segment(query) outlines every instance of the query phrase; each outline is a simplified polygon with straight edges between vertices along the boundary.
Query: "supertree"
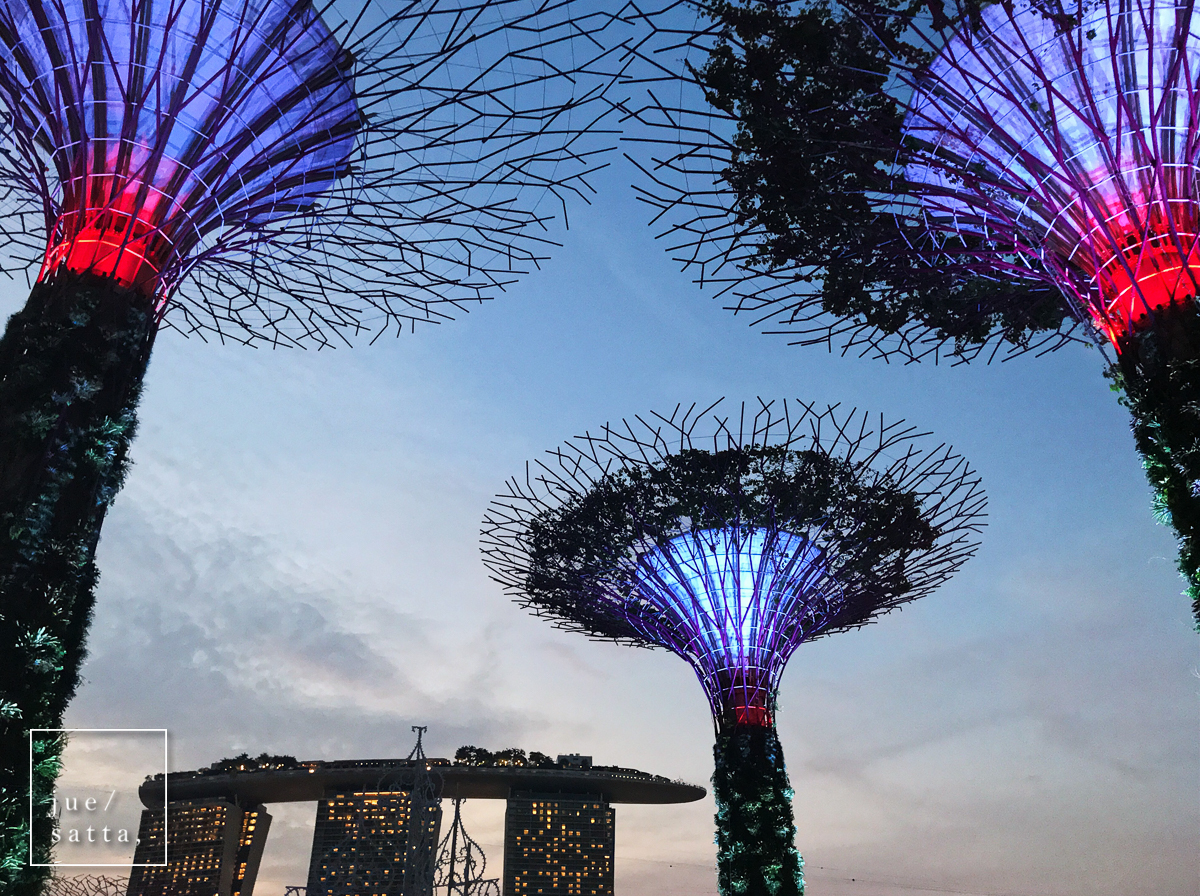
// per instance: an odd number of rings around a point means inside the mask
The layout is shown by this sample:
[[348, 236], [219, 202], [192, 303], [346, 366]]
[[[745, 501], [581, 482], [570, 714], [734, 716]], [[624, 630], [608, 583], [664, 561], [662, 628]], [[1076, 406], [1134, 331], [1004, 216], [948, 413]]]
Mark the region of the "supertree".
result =
[[13, 260], [8, 272], [26, 271], [33, 291], [0, 340], [0, 836], [0, 892], [36, 892], [44, 872], [30, 868], [28, 770], [33, 752], [33, 861], [47, 862], [51, 820], [45, 810], [58, 765], [58, 739], [28, 733], [57, 727], [77, 684], [97, 576], [94, 557], [104, 514], [125, 476], [141, 384], [157, 332], [164, 326], [222, 341], [324, 347], [449, 316], [500, 291], [543, 257], [555, 208], [588, 189], [585, 174], [598, 163], [605, 96], [619, 65], [603, 42], [609, 17], [566, 0], [425, 0], [384, 4], [357, 0], [0, 0], [0, 231]]
[[1156, 516], [1173, 527], [1179, 540], [1179, 563], [1200, 629], [1200, 326], [1196, 302], [1200, 109], [1195, 88], [1200, 50], [1191, 1], [1115, 0], [1075, 5], [1057, 0], [996, 3], [851, 2], [699, 3], [690, 26], [659, 13], [645, 16], [656, 36], [644, 58], [691, 56], [680, 71], [660, 63], [655, 78], [685, 85], [686, 99], [670, 104], [654, 99], [630, 112], [650, 127], [659, 154], [643, 166], [655, 181], [644, 188], [687, 253], [681, 257], [724, 285], [734, 307], [804, 343], [840, 343], [844, 351], [964, 360], [1084, 341], [1100, 347], [1108, 375], [1132, 415], [1135, 440], [1155, 495]]
[[923, 436], [902, 423], [873, 422], [867, 413], [760, 400], [757, 406], [686, 408], [629, 421], [572, 439], [510, 481], [488, 509], [482, 534], [484, 563], [514, 599], [563, 629], [621, 643], [668, 649], [691, 664], [708, 698], [715, 728], [713, 789], [717, 807], [718, 878], [721, 894], [797, 894], [803, 891], [802, 860], [796, 850], [792, 795], [775, 726], [778, 687], [787, 660], [804, 641], [866, 625], [879, 615], [931, 592], [973, 554], [986, 500], [978, 479], [962, 458], [946, 446], [922, 445]]

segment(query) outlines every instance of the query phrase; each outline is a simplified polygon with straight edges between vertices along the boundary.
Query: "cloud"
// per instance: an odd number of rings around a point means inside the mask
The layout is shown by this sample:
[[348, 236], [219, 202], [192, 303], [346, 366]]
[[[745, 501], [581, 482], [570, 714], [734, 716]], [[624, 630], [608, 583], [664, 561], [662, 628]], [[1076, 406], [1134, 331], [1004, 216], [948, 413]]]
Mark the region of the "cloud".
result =
[[127, 500], [106, 527], [102, 561], [103, 575], [81, 691], [70, 711], [70, 723], [87, 728], [135, 723], [171, 729], [179, 768], [208, 763], [232, 750], [285, 752], [326, 757], [382, 750], [382, 756], [407, 752], [411, 724], [439, 717], [441, 738], [493, 728], [499, 737], [514, 726], [487, 704], [489, 663], [482, 662], [466, 690], [446, 694], [438, 681], [423, 673], [434, 649], [427, 619], [389, 607], [386, 632], [362, 632], [345, 621], [357, 599], [335, 570], [299, 570], [284, 545], [233, 530], [217, 531]]

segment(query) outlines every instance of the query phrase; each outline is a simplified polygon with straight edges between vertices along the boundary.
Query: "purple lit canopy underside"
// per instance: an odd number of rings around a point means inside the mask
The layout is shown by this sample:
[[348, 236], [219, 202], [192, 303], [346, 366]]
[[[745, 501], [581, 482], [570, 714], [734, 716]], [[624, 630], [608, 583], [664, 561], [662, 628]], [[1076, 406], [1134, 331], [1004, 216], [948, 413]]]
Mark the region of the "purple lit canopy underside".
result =
[[906, 119], [907, 134], [928, 144], [906, 168], [932, 233], [952, 248], [962, 236], [983, 238], [981, 246], [964, 252], [982, 273], [1048, 280], [1063, 291], [1081, 320], [1094, 320], [1111, 334], [1156, 304], [1150, 296], [1134, 295], [1117, 307], [1112, 304], [1117, 293], [1142, 279], [1164, 252], [1126, 252], [1132, 244], [1152, 238], [1171, 244], [1176, 265], [1191, 254], [1195, 238], [1200, 112], [1196, 84], [1200, 71], [1200, 46], [1191, 5], [1155, 0], [1111, 0], [1085, 10], [1080, 24], [1064, 27], [1024, 3], [1007, 12], [1001, 3], [984, 8], [980, 32], [955, 35], [916, 83], [917, 92]]
[[621, 601], [628, 623], [650, 640], [664, 644], [691, 663], [705, 688], [715, 715], [726, 707], [771, 709], [786, 662], [799, 644], [822, 629], [836, 614], [841, 602], [841, 591], [829, 577], [820, 551], [809, 539], [773, 529], [729, 527], [724, 529], [691, 530], [638, 557], [635, 593]]
[[510, 480], [489, 506], [481, 535], [485, 566], [513, 598], [560, 627], [592, 637], [666, 649], [687, 660], [702, 681], [717, 726], [772, 725], [775, 698], [786, 663], [801, 643], [862, 625], [937, 588], [973, 554], [986, 500], [978, 479], [963, 458], [945, 445], [923, 450], [916, 428], [833, 407], [821, 411], [799, 401], [760, 402], [756, 405], [680, 405], [669, 415], [639, 416], [568, 441]]
[[61, 212], [112, 207], [150, 220], [183, 253], [205, 233], [222, 226], [257, 226], [311, 205], [336, 179], [352, 149], [359, 122], [348, 58], [308, 0], [52, 0], [44, 3], [6, 0], [0, 5], [0, 94], [10, 113], [17, 147], [30, 163], [45, 158], [57, 183], [33, 192], [51, 198], [56, 207], [46, 208], [48, 230], [52, 230]]

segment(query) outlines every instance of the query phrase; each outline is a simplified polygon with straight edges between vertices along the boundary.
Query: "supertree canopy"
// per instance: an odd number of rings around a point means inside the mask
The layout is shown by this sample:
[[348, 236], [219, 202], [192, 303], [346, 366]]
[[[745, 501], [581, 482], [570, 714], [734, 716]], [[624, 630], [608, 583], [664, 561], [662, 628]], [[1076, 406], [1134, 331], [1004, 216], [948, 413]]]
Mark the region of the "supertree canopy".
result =
[[946, 446], [922, 446], [922, 436], [901, 424], [872, 423], [868, 415], [788, 402], [761, 403], [723, 415], [719, 406], [681, 408], [577, 437], [539, 461], [492, 502], [483, 525], [483, 557], [492, 575], [515, 599], [558, 626], [596, 638], [670, 650], [692, 665], [708, 697], [716, 731], [714, 786], [720, 891], [724, 894], [796, 894], [804, 890], [788, 781], [775, 724], [777, 693], [786, 662], [801, 643], [863, 624], [936, 588], [975, 552], [985, 501], [979, 481], [962, 458]]
[[205, 258], [198, 250], [205, 236], [227, 228], [247, 231], [307, 213], [348, 169], [361, 117], [354, 91], [353, 61], [310, 4], [259, 3], [141, 3], [7, 5], [3, 10], [5, 68], [0, 86], [22, 162], [44, 160], [58, 185], [38, 191], [45, 204], [47, 244], [38, 279], [51, 277], [58, 271], [109, 277], [119, 285], [154, 295], [160, 305], [191, 266]]
[[1151, 327], [1170, 305], [1192, 304], [1197, 293], [1197, 101], [1193, 86], [1200, 64], [1200, 41], [1192, 35], [1191, 7], [1156, 3], [1082, 10], [1074, 17], [1049, 16], [1047, 9], [987, 7], [976, 29], [961, 29], [922, 72], [905, 120], [905, 136], [916, 148], [904, 171], [932, 244], [969, 271], [1047, 284], [1062, 295], [1073, 319], [1090, 324], [1122, 353], [1134, 335]]
[[686, 85], [692, 97], [671, 107], [657, 95], [631, 113], [651, 128], [653, 186], [644, 189], [688, 254], [680, 257], [722, 283], [734, 306], [802, 342], [840, 342], [845, 350], [967, 360], [999, 351], [1052, 350], [1072, 339], [1091, 342], [1110, 360], [1107, 375], [1124, 394], [1161, 518], [1171, 523], [1180, 539], [1180, 562], [1200, 625], [1200, 322], [1197, 307], [1200, 118], [1195, 86], [1200, 69], [1200, 43], [1190, 2], [1129, 0], [1074, 5], [1061, 2], [918, 4], [850, 3], [701, 3], [690, 27], [649, 15], [661, 55], [692, 54], [681, 75], [660, 62], [657, 78]]
[[603, 42], [610, 17], [570, 2], [427, 0], [391, 6], [367, 0], [53, 0], [48, 4], [7, 0], [0, 7], [0, 93], [6, 113], [0, 176], [9, 224], [2, 229], [11, 252], [44, 283], [61, 270], [94, 274], [154, 296], [155, 319], [170, 327], [240, 341], [322, 345], [423, 320], [446, 320], [462, 304], [485, 299], [537, 264], [549, 247], [543, 198], [560, 201], [585, 189], [604, 112], [603, 91], [621, 64]]
[[[605, 143], [606, 92], [620, 71], [617, 49], [605, 43], [611, 16], [564, 0], [419, 0], [388, 4], [357, 0], [0, 0], [0, 231], [12, 260], [8, 272], [27, 271], [33, 291], [0, 340], [0, 695], [0, 891], [15, 895], [39, 890], [48, 858], [52, 819], [44, 812], [58, 767], [59, 739], [28, 736], [32, 729], [56, 729], [77, 683], [97, 575], [94, 558], [103, 518], [124, 477], [142, 381], [157, 332], [163, 325], [207, 338], [292, 346], [345, 344], [355, 336], [448, 319], [456, 308], [490, 297], [537, 264], [552, 244], [549, 221], [573, 194], [582, 194]], [[31, 852], [30, 750], [34, 772]]]

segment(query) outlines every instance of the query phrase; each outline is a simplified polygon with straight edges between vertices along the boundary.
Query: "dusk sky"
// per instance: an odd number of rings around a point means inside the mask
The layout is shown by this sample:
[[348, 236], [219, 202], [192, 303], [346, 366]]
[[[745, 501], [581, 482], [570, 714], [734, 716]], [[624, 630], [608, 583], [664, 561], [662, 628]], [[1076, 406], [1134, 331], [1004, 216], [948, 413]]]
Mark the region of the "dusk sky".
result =
[[[528, 616], [491, 583], [479, 558], [479, 526], [489, 500], [530, 458], [604, 422], [686, 403], [785, 398], [855, 406], [909, 421], [959, 449], [980, 472], [990, 500], [981, 550], [943, 589], [868, 627], [802, 646], [785, 672], [778, 711], [810, 896], [917, 896], [942, 892], [1005, 896], [1196, 896], [1200, 888], [1200, 654], [1169, 531], [1156, 523], [1126, 414], [1103, 376], [1100, 353], [1078, 346], [989, 366], [901, 365], [841, 356], [757, 333], [682, 274], [646, 225], [648, 214], [628, 190], [636, 172], [616, 156], [590, 209], [577, 204], [552, 260], [501, 297], [447, 324], [338, 351], [269, 351], [160, 334], [148, 376], [129, 481], [109, 514], [98, 555], [102, 575], [84, 682], [66, 718], [67, 726], [169, 728], [172, 769], [191, 769], [245, 751], [330, 759], [405, 756], [412, 746], [411, 724], [428, 725], [427, 752], [449, 757], [460, 744], [578, 754], [708, 786], [713, 733], [704, 694], [685, 663], [671, 654], [595, 643]], [[617, 807], [617, 892], [625, 896], [716, 893], [712, 798], [682, 806]], [[274, 823], [255, 893], [270, 896], [305, 881], [315, 807], [272, 805]], [[503, 803], [472, 802], [466, 821], [500, 875]], [[27, 293], [23, 284], [4, 287], [3, 313], [16, 311]]]

